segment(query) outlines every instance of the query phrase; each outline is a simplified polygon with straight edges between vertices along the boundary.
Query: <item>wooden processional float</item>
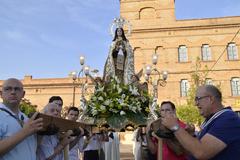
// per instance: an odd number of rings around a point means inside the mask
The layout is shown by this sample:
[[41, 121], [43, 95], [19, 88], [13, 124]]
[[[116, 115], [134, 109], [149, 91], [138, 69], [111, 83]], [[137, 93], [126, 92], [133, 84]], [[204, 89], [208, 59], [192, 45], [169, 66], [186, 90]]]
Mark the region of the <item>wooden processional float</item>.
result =
[[55, 134], [59, 132], [68, 132], [66, 131], [71, 130], [75, 133], [72, 134], [76, 135], [80, 134], [79, 127], [83, 128], [86, 131], [90, 133], [99, 133], [100, 131], [100, 127], [99, 127], [94, 124], [85, 123], [81, 122], [77, 122], [61, 118], [47, 115], [40, 113], [37, 116], [37, 118], [43, 118], [43, 128], [42, 130], [38, 132], [38, 134], [43, 135], [51, 135]]

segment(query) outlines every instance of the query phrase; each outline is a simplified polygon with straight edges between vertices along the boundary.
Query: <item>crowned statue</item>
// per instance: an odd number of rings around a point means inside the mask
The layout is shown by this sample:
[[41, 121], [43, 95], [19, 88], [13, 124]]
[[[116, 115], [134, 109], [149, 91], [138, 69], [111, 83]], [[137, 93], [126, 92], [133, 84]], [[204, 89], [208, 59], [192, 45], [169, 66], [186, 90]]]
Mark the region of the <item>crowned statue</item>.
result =
[[[134, 56], [132, 48], [128, 40], [125, 35], [123, 28], [124, 24], [128, 24], [129, 22], [121, 18], [117, 18], [119, 19], [115, 19], [111, 27], [111, 33], [113, 37], [113, 40], [109, 50], [108, 57], [105, 64], [104, 70], [104, 74], [103, 79], [105, 82], [109, 82], [110, 78], [113, 77], [117, 77], [120, 81], [121, 82], [125, 84], [130, 84], [132, 81], [132, 77], [135, 73], [134, 68]], [[113, 29], [114, 25], [116, 27], [114, 32], [113, 34]], [[130, 33], [130, 28], [129, 26], [128, 33], [129, 35]]]
[[[148, 93], [148, 88], [147, 83], [140, 83], [140, 78], [143, 73], [142, 69], [137, 75], [134, 68], [134, 56], [132, 48], [126, 36], [130, 34], [131, 30], [130, 23], [126, 20], [122, 18], [115, 18], [111, 26], [111, 32], [113, 39], [111, 44], [109, 50], [106, 62], [105, 62], [103, 78], [96, 78], [89, 76], [92, 80], [95, 85], [94, 93], [93, 94], [88, 101], [85, 101], [86, 106], [84, 111], [82, 117], [88, 117], [94, 119], [94, 123], [99, 126], [107, 124], [112, 128], [119, 131], [129, 124], [132, 124], [133, 126], [137, 126], [141, 124], [145, 124], [147, 119], [148, 113], [148, 108], [150, 101], [150, 97]], [[128, 29], [125, 36], [124, 30], [123, 29], [124, 25], [128, 25]]]

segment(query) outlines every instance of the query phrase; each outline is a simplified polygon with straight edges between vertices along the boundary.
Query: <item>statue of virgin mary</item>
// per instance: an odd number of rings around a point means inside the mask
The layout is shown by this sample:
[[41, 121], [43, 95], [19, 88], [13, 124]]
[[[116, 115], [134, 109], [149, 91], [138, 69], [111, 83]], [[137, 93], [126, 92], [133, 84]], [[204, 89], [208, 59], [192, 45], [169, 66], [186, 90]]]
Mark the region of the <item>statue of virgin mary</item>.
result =
[[130, 84], [132, 80], [132, 76], [135, 75], [134, 66], [134, 55], [131, 46], [125, 36], [123, 28], [116, 28], [114, 38], [110, 47], [107, 60], [105, 64], [104, 71], [104, 75], [103, 79], [105, 82], [109, 82], [110, 78], [113, 77], [117, 77], [120, 81], [122, 83], [126, 84]]

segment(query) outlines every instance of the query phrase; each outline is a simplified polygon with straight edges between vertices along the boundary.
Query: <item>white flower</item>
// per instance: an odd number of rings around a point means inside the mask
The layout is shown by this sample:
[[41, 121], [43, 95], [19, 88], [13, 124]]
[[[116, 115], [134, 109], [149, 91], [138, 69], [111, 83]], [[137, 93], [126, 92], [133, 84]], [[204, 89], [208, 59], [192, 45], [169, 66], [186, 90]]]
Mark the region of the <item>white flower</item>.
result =
[[140, 95], [137, 88], [134, 86], [129, 86], [129, 89], [132, 94], [136, 96]]
[[139, 109], [141, 107], [141, 103], [139, 102], [136, 103], [136, 104]]
[[141, 107], [140, 107], [137, 108], [140, 113], [142, 109]]
[[100, 108], [103, 112], [104, 111], [106, 110], [106, 106], [102, 105], [101, 104]]
[[97, 97], [95, 96], [91, 98], [93, 99], [91, 100], [96, 101], [97, 99]]
[[103, 92], [104, 88], [104, 86], [99, 88], [95, 91], [98, 92]]
[[120, 94], [122, 92], [122, 88], [119, 87], [119, 85], [117, 85], [118, 94]]
[[114, 80], [119, 84], [120, 84], [120, 81], [117, 76], [114, 76]]
[[107, 99], [104, 103], [104, 105], [109, 106], [110, 104], [111, 102], [112, 104], [112, 101], [108, 99], [108, 101]]
[[98, 114], [98, 111], [94, 109], [92, 109], [92, 115], [95, 116]]
[[117, 99], [118, 102], [121, 106], [124, 101], [123, 99], [122, 99]]
[[121, 117], [122, 115], [126, 115], [127, 114], [123, 111], [120, 112]]
[[118, 110], [114, 109], [109, 108], [111, 109], [108, 110], [114, 113], [118, 113]]
[[135, 113], [136, 113], [136, 109], [138, 109], [134, 106], [130, 109]]
[[123, 99], [127, 96], [125, 94], [122, 94], [121, 98]]
[[101, 97], [98, 97], [98, 100], [103, 101], [103, 97], [99, 96]]

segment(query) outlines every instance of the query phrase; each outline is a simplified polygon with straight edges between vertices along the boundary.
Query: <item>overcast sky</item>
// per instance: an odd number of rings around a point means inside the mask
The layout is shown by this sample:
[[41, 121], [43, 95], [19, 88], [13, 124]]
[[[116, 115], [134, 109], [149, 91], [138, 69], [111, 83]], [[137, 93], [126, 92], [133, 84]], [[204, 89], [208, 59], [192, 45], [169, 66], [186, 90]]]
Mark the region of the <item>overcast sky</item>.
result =
[[[30, 0], [0, 0], [0, 79], [4, 79], [12, 77], [23, 79], [24, 75], [31, 75], [35, 78], [58, 78], [67, 77], [70, 71], [80, 70], [79, 55], [85, 55], [87, 64], [93, 68], [97, 68], [102, 72], [107, 55], [109, 46], [111, 42], [111, 37], [109, 33], [109, 26], [114, 18], [119, 16], [119, 0]], [[177, 19], [185, 19], [204, 18], [230, 16], [240, 16], [240, 0], [176, 0], [176, 15]]]

